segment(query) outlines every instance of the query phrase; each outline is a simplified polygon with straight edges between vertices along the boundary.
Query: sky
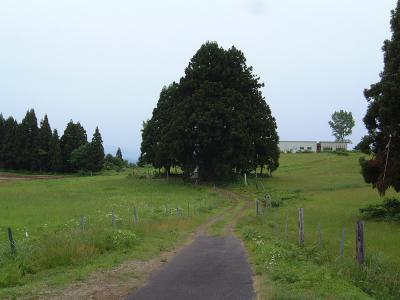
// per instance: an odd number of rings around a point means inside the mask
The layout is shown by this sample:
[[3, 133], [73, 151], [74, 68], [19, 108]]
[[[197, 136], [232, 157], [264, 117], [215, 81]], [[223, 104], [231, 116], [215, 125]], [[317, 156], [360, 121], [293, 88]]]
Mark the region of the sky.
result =
[[235, 46], [244, 52], [248, 63], [265, 84], [262, 91], [277, 121], [280, 140], [333, 140], [328, 122], [333, 112], [342, 109], [352, 112], [357, 123], [350, 138], [355, 145], [366, 132], [362, 120], [368, 105], [362, 91], [379, 80], [379, 74], [383, 68], [383, 54], [381, 50], [384, 40], [390, 38], [390, 11], [396, 7], [396, 0], [165, 0], [153, 1], [117, 0], [113, 1], [95, 0], [0, 0], [0, 111], [6, 117], [12, 115], [20, 121], [29, 108], [34, 108], [39, 120], [47, 113], [52, 127], [62, 133], [69, 120], [79, 121], [85, 128], [90, 139], [97, 125], [102, 134], [106, 151], [114, 153], [117, 147], [121, 147], [125, 157], [134, 160], [140, 155], [142, 121], [150, 118], [162, 87], [180, 79], [191, 58], [205, 41], [216, 41], [224, 48]]

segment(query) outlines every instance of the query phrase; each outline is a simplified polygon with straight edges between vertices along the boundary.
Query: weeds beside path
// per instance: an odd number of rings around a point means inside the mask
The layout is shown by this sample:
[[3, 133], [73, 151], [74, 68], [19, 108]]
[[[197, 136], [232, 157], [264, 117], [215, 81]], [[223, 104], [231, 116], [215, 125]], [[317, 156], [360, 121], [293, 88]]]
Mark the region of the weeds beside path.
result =
[[175, 256], [201, 236], [204, 236], [211, 227], [226, 216], [231, 214], [239, 204], [237, 201], [233, 201], [234, 206], [228, 207], [222, 212], [210, 218], [199, 226], [193, 233], [189, 235], [185, 242], [169, 251], [164, 251], [155, 257], [149, 260], [131, 260], [123, 263], [119, 266], [111, 270], [93, 273], [88, 279], [63, 289], [50, 290], [42, 294], [43, 299], [120, 299], [138, 289], [145, 284], [150, 277], [161, 269]]

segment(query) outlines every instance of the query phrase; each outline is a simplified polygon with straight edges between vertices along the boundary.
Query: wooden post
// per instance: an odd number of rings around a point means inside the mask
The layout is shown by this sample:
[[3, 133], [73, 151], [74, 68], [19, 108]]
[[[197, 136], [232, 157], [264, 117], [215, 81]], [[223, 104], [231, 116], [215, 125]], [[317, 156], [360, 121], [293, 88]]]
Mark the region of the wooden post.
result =
[[322, 229], [320, 224], [318, 224], [318, 246], [321, 250], [323, 247], [323, 242], [322, 233]]
[[259, 216], [259, 201], [257, 198], [255, 203], [256, 205], [256, 216]]
[[247, 182], [247, 176], [245, 172], [244, 175], [244, 182], [246, 186], [248, 185]]
[[344, 246], [345, 242], [346, 234], [345, 226], [343, 226], [342, 233], [342, 237], [340, 245], [340, 256], [343, 257], [344, 257]]
[[12, 254], [16, 254], [16, 248], [15, 239], [14, 241], [13, 236], [11, 228], [8, 228], [8, 237], [10, 242], [11, 252]]
[[365, 253], [364, 234], [364, 222], [362, 221], [357, 221], [356, 228], [356, 258], [359, 265], [363, 264], [365, 260]]
[[304, 245], [304, 210], [303, 208], [299, 208], [299, 243], [302, 248]]
[[138, 213], [138, 211], [135, 205], [134, 207], [134, 224], [138, 224], [139, 222]]
[[80, 229], [83, 230], [84, 230], [85, 220], [84, 221], [84, 217], [82, 214], [80, 217]]
[[116, 225], [116, 219], [115, 214], [113, 209], [112, 211], [112, 217], [111, 215], [112, 219], [112, 226], [115, 227]]
[[288, 240], [288, 215], [286, 215], [285, 226], [285, 239]]

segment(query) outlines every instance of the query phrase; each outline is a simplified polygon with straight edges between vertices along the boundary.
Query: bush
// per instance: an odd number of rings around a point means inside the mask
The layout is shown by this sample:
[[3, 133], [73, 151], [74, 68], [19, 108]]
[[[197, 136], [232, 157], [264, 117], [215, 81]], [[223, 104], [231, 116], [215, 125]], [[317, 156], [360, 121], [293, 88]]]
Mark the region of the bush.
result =
[[365, 217], [370, 219], [387, 220], [391, 220], [400, 221], [400, 201], [394, 198], [388, 198], [384, 200], [382, 204], [374, 205], [370, 205], [366, 207], [360, 209], [361, 214]]

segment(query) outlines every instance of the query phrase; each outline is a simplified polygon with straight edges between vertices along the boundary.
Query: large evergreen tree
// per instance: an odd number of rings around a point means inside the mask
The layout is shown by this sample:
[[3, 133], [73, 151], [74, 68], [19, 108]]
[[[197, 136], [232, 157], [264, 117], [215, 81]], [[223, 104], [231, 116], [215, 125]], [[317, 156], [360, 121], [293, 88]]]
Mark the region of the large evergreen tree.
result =
[[380, 194], [384, 194], [389, 187], [393, 187], [398, 193], [400, 190], [400, 77], [399, 73], [400, 67], [400, 1], [397, 1], [397, 7], [392, 13], [391, 26], [392, 36], [391, 40], [386, 40], [383, 47], [384, 55], [384, 69], [380, 76], [380, 81], [369, 88], [364, 93], [369, 103], [367, 112], [364, 118], [364, 122], [368, 131], [368, 136], [364, 137], [362, 141], [359, 145], [364, 152], [372, 152], [373, 158], [369, 160], [361, 160], [362, 172], [365, 180], [377, 188]]
[[39, 170], [40, 163], [39, 148], [39, 130], [35, 113], [34, 109], [32, 109], [27, 111], [26, 115], [18, 127], [17, 134], [16, 138], [18, 143], [17, 160], [17, 167], [21, 169], [30, 170]]
[[0, 168], [2, 168], [3, 160], [2, 153], [2, 149], [4, 141], [5, 133], [5, 120], [2, 114], [0, 112]]
[[63, 169], [63, 162], [61, 149], [59, 137], [58, 133], [56, 129], [54, 129], [51, 138], [49, 152], [49, 159], [48, 163], [49, 169], [53, 172], [61, 172]]
[[4, 132], [1, 145], [0, 143], [0, 154], [1, 158], [0, 163], [0, 167], [4, 168], [15, 169], [17, 168], [16, 162], [17, 160], [17, 143], [16, 136], [18, 128], [18, 123], [14, 118], [10, 117], [4, 121]]
[[96, 127], [92, 140], [90, 144], [90, 170], [94, 172], [98, 172], [102, 169], [104, 161], [104, 155], [105, 157], [102, 138], [99, 130], [98, 127]]
[[187, 176], [197, 168], [201, 178], [206, 179], [219, 178], [228, 176], [234, 172], [247, 172], [254, 169], [258, 166], [266, 166], [272, 171], [278, 167], [279, 150], [277, 145], [278, 139], [275, 120], [259, 89], [263, 86], [258, 77], [253, 74], [252, 68], [247, 66], [243, 53], [234, 47], [225, 50], [216, 43], [208, 42], [201, 47], [191, 60], [179, 84], [174, 83], [161, 91], [160, 97], [151, 119], [145, 124], [142, 135], [141, 158], [141, 163], [151, 163], [158, 168], [163, 167], [168, 171], [171, 166], [179, 165], [184, 171]]
[[46, 114], [40, 124], [40, 125], [38, 141], [39, 145], [39, 157], [40, 165], [39, 169], [42, 171], [49, 171], [51, 170], [50, 165], [50, 150], [52, 139], [52, 133], [48, 118]]
[[78, 121], [76, 124], [71, 120], [68, 124], [60, 141], [63, 160], [63, 170], [67, 172], [75, 171], [74, 165], [70, 163], [71, 155], [73, 151], [77, 149], [81, 146], [87, 144], [87, 135], [85, 130]]

